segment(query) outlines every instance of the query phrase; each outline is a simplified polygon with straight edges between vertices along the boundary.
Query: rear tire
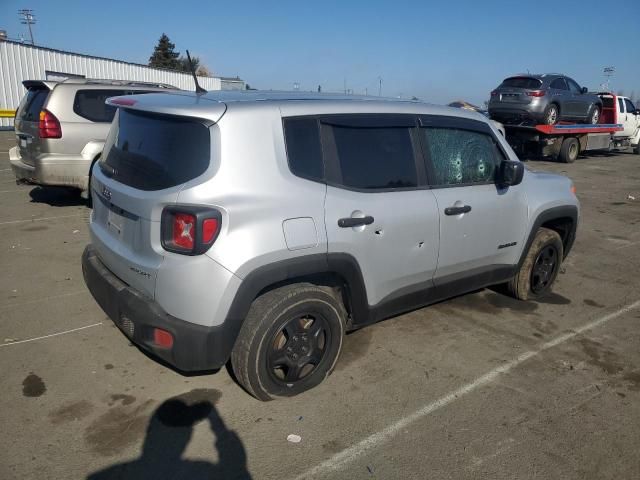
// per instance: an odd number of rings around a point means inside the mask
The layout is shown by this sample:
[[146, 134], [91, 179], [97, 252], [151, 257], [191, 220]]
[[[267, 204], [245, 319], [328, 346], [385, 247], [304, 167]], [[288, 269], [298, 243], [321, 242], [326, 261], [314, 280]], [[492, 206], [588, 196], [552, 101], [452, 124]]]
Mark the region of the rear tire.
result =
[[594, 105], [590, 110], [588, 115], [587, 122], [589, 124], [594, 125], [599, 123], [600, 119], [600, 108], [596, 105]]
[[345, 329], [346, 312], [342, 303], [331, 288], [304, 283], [284, 286], [268, 292], [255, 299], [244, 322], [231, 355], [231, 364], [237, 380], [248, 392], [259, 400], [266, 401], [279, 397], [293, 396], [317, 386], [332, 372], [341, 350]]
[[559, 271], [563, 257], [563, 246], [562, 241], [558, 233], [546, 228], [539, 228], [524, 260], [515, 277], [505, 285], [509, 294], [517, 299], [524, 300], [539, 298], [549, 293]]
[[560, 117], [560, 113], [559, 108], [556, 104], [549, 104], [546, 108], [543, 115], [543, 121], [545, 125], [554, 125], [558, 123]]
[[566, 163], [572, 163], [578, 158], [580, 151], [580, 146], [579, 141], [573, 137], [565, 138], [561, 146], [560, 152], [558, 158], [561, 162]]

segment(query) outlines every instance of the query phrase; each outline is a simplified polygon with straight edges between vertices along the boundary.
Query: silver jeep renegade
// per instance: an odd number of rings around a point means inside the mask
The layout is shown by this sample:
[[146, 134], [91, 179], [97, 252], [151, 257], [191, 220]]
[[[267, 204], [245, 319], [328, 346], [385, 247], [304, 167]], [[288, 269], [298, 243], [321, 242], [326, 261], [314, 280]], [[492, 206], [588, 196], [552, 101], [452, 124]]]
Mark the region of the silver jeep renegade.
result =
[[331, 372], [339, 356], [345, 332], [456, 295], [499, 283], [520, 300], [533, 299], [548, 293], [574, 241], [580, 208], [571, 181], [563, 176], [528, 172], [489, 120], [474, 112], [419, 103], [374, 98], [264, 92], [223, 92], [200, 95], [184, 92], [111, 98], [107, 103], [118, 108], [103, 154], [93, 170], [91, 240], [83, 255], [84, 278], [94, 298], [132, 342], [183, 372], [219, 368], [229, 360], [239, 382], [249, 393], [262, 400], [298, 394], [319, 384]]

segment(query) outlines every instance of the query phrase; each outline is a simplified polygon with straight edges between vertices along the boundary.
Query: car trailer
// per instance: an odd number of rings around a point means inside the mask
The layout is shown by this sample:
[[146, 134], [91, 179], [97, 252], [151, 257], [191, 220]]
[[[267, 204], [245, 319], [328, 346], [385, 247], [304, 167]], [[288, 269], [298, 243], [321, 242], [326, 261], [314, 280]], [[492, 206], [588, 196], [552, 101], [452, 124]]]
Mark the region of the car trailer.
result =
[[599, 150], [611, 150], [614, 145], [613, 134], [623, 130], [622, 124], [557, 124], [555, 125], [504, 125], [507, 140], [519, 157], [524, 158], [533, 156], [538, 158], [551, 157], [565, 163], [573, 163], [581, 152]]

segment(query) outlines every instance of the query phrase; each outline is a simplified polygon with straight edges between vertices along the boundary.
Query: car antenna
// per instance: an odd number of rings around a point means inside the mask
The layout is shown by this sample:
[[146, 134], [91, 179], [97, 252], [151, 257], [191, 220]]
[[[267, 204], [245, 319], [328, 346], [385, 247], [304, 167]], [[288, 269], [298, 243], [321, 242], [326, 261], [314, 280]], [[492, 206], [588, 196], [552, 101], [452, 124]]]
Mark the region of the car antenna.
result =
[[197, 94], [202, 94], [207, 93], [207, 90], [206, 90], [199, 85], [193, 63], [188, 50], [186, 50], [186, 53], [189, 64], [189, 67], [193, 77], [196, 88], [196, 90], [195, 90]]

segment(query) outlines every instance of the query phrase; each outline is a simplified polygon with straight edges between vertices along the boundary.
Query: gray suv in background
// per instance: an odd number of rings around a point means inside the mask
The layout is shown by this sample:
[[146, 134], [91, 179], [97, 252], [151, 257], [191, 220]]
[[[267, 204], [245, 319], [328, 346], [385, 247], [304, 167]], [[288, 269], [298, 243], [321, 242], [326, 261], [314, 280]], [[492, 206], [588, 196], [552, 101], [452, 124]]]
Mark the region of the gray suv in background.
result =
[[602, 110], [602, 101], [598, 95], [589, 93], [586, 87], [581, 87], [572, 79], [564, 75], [556, 74], [527, 75], [508, 77], [491, 93], [488, 106], [489, 116], [493, 119], [507, 124], [520, 123], [540, 123], [552, 126], [560, 121], [578, 122], [592, 124], [599, 123]]
[[17, 145], [10, 150], [10, 162], [17, 181], [42, 185], [70, 187], [84, 194], [88, 193], [90, 167], [100, 155], [116, 108], [105, 103], [107, 97], [162, 91], [176, 88], [167, 85], [151, 83], [111, 80], [77, 79], [73, 78], [59, 82], [34, 80], [22, 82], [27, 91], [17, 110], [14, 123]]
[[263, 92], [222, 92], [200, 95], [185, 92], [112, 98], [107, 102], [118, 109], [101, 158], [93, 168], [90, 240], [82, 259], [84, 279], [95, 300], [131, 341], [181, 371], [215, 370], [230, 361], [237, 380], [249, 393], [262, 400], [298, 394], [319, 384], [335, 368], [345, 332], [446, 298], [501, 283], [512, 296], [526, 301], [548, 293], [575, 239], [579, 206], [571, 180], [561, 176], [527, 171], [490, 120], [475, 112], [408, 101], [314, 94]]

